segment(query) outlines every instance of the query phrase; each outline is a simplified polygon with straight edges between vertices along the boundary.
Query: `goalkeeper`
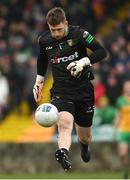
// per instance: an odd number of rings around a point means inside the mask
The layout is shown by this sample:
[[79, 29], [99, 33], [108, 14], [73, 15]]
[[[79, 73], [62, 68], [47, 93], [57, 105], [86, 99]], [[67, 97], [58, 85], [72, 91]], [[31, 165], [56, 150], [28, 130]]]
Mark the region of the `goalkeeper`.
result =
[[[81, 148], [81, 157], [84, 162], [89, 162], [91, 157], [90, 152], [89, 145], [91, 141], [91, 130], [92, 122], [94, 111], [94, 89], [91, 80], [94, 79], [93, 74], [91, 68], [92, 64], [101, 61], [106, 55], [104, 48], [99, 44], [91, 34], [78, 26], [73, 26], [69, 25], [66, 19], [65, 12], [59, 6], [50, 10], [47, 14], [46, 18], [49, 30], [45, 32], [40, 36], [38, 40], [40, 51], [37, 62], [37, 73], [36, 82], [33, 89], [34, 97], [37, 102], [41, 100], [42, 96], [41, 92], [44, 82], [44, 78], [47, 69], [48, 63], [51, 64], [52, 69], [52, 73], [54, 81], [53, 85], [50, 91], [51, 93], [51, 103], [57, 107], [59, 111], [58, 132], [58, 148], [55, 153], [56, 160], [60, 163], [64, 170], [68, 170], [71, 168], [71, 164], [69, 160], [69, 151], [71, 144], [71, 133], [73, 128], [73, 124], [75, 124], [77, 134], [79, 143]], [[88, 57], [87, 51], [87, 47], [94, 52]]]

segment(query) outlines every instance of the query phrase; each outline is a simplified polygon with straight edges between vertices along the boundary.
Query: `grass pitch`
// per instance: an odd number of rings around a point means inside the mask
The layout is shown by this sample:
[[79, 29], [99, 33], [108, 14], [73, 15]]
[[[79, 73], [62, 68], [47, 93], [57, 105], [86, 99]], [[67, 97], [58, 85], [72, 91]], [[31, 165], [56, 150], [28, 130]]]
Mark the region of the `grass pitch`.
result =
[[42, 173], [36, 174], [0, 174], [0, 179], [122, 179], [122, 173], [120, 172], [113, 172], [109, 171], [107, 172], [92, 172], [94, 173], [86, 172], [81, 172], [83, 173], [79, 172], [80, 173], [76, 172], [77, 173], [71, 172], [63, 172], [57, 173], [59, 172], [55, 173], [44, 173], [40, 174]]

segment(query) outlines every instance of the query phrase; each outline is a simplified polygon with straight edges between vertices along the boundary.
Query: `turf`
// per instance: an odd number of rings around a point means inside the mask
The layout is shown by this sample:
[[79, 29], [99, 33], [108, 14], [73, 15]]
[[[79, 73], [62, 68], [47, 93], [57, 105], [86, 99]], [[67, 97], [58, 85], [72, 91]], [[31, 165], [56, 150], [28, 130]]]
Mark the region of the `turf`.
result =
[[81, 173], [82, 172], [77, 173], [65, 172], [62, 172], [58, 173], [44, 173], [40, 174], [42, 173], [36, 174], [0, 174], [0, 179], [7, 179], [5, 178], [10, 179], [122, 179], [122, 175], [121, 172], [98, 172], [92, 173], [88, 172], [90, 173], [85, 172]]

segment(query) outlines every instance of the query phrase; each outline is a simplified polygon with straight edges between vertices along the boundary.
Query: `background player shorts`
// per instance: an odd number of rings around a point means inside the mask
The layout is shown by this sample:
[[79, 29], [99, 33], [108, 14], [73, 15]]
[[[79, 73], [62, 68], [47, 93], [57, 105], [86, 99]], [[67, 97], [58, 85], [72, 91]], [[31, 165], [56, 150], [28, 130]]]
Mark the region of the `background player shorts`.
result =
[[130, 132], [119, 132], [119, 134], [118, 138], [119, 142], [124, 142], [130, 144]]

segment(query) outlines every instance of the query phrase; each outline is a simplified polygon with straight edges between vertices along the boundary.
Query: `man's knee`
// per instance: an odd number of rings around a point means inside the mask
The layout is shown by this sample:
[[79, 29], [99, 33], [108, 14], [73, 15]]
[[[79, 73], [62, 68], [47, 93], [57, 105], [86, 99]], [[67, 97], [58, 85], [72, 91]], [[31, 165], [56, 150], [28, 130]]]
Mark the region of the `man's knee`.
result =
[[73, 117], [70, 113], [66, 112], [61, 112], [63, 113], [60, 113], [58, 124], [58, 127], [60, 130], [65, 129], [63, 130], [68, 130], [72, 129], [73, 125]]
[[67, 123], [67, 121], [64, 122], [63, 120], [64, 123], [58, 123], [58, 129], [61, 130], [68, 130], [72, 129], [72, 127], [71, 123]]

